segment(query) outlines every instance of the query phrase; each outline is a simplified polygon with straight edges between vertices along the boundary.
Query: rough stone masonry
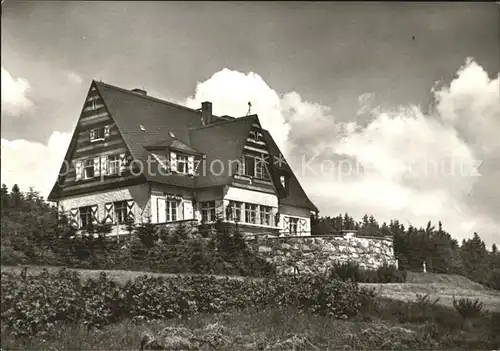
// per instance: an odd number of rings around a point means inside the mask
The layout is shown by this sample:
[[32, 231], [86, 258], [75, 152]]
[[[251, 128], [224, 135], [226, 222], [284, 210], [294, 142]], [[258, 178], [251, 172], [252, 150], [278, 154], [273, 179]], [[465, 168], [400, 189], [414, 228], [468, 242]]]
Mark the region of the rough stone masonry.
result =
[[357, 236], [353, 233], [349, 233], [343, 236], [334, 236], [284, 237], [266, 237], [256, 238], [248, 242], [257, 253], [268, 261], [275, 264], [278, 272], [282, 274], [291, 274], [297, 271], [301, 274], [322, 273], [336, 262], [338, 263], [353, 262], [364, 268], [375, 269], [385, 264], [390, 265], [396, 265], [393, 248], [393, 237], [369, 237]]

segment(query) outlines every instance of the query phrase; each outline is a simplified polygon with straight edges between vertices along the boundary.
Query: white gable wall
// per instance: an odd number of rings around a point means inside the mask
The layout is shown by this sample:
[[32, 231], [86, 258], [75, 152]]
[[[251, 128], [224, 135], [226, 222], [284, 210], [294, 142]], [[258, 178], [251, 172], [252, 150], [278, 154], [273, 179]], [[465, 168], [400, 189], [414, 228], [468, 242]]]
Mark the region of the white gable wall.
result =
[[310, 210], [306, 208], [299, 207], [288, 205], [283, 205], [279, 205], [280, 220], [278, 225], [286, 235], [288, 231], [289, 218], [297, 218], [299, 223], [297, 230], [297, 236], [310, 236], [311, 234]]

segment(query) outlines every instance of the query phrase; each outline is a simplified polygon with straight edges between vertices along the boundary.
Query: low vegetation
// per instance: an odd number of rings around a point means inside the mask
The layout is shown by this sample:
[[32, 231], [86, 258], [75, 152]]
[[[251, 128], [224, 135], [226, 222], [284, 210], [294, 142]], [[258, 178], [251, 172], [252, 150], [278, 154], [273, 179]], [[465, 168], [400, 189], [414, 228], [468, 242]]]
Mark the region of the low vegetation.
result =
[[2, 325], [18, 336], [31, 336], [47, 332], [61, 323], [78, 323], [83, 326], [100, 327], [128, 318], [137, 317], [156, 320], [187, 317], [205, 313], [237, 312], [249, 308], [260, 310], [275, 306], [293, 307], [300, 313], [305, 312], [345, 319], [358, 315], [367, 293], [358, 287], [356, 283], [338, 281], [325, 276], [276, 277], [267, 279], [214, 279], [210, 276], [193, 276], [157, 277], [143, 276], [121, 285], [107, 277], [103, 272], [98, 279], [82, 280], [77, 271], [62, 270], [56, 273], [44, 272], [38, 275], [29, 275], [21, 277], [2, 272], [1, 301], [1, 313]]
[[351, 262], [346, 263], [338, 263], [331, 266], [330, 271], [331, 276], [337, 279], [345, 281], [351, 280], [352, 281], [362, 283], [400, 283], [405, 282], [406, 276], [406, 272], [397, 270], [396, 267], [392, 266], [384, 265], [375, 270], [361, 268], [358, 264]]
[[372, 291], [359, 288], [356, 282], [342, 282], [327, 276], [254, 279], [214, 279], [209, 276], [140, 277], [123, 285], [110, 280], [104, 273], [97, 279], [83, 279], [74, 271], [62, 270], [56, 273], [43, 273], [35, 276], [27, 275], [22, 277], [2, 273], [1, 313], [2, 329], [1, 346], [2, 350], [19, 349], [70, 349], [74, 350], [131, 349], [187, 349], [326, 349], [497, 349], [500, 345], [500, 312], [468, 314], [469, 324], [463, 324], [457, 310], [439, 305], [431, 296], [421, 295], [409, 302], [381, 299]]

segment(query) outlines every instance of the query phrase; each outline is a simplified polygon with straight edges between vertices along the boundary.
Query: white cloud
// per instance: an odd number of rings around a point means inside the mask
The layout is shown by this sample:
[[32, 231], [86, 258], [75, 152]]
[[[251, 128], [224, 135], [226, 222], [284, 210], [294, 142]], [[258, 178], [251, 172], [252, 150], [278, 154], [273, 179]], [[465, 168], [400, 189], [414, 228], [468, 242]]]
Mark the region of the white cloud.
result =
[[290, 128], [281, 112], [280, 103], [280, 98], [276, 91], [270, 88], [264, 80], [257, 74], [251, 72], [246, 74], [227, 69], [223, 69], [215, 74], [205, 82], [198, 83], [194, 96], [187, 99], [186, 105], [192, 108], [199, 108], [202, 101], [211, 101], [213, 105], [213, 113], [216, 115], [229, 115], [235, 117], [241, 117], [246, 115], [248, 111], [248, 102], [251, 102], [251, 114], [258, 114], [263, 127], [271, 131], [279, 146], [285, 148]]
[[77, 73], [73, 72], [68, 72], [67, 75], [68, 80], [73, 83], [78, 85], [82, 83], [82, 79]]
[[2, 118], [5, 113], [16, 116], [28, 109], [32, 107], [33, 103], [25, 94], [32, 88], [26, 79], [20, 78], [14, 78], [2, 65], [1, 70], [1, 88]]
[[[495, 169], [494, 155], [500, 154], [500, 139], [496, 135], [500, 127], [499, 78], [490, 79], [484, 69], [469, 58], [449, 85], [434, 90], [435, 108], [429, 115], [416, 106], [399, 106], [389, 110], [376, 105], [373, 92], [360, 95], [358, 114], [349, 122], [337, 122], [330, 107], [304, 100], [296, 91], [280, 94], [270, 87], [259, 75], [252, 73], [247, 74], [226, 69], [216, 73], [208, 80], [197, 84], [195, 95], [186, 100], [189, 106], [198, 109], [202, 101], [213, 101], [214, 113], [221, 115], [245, 116], [248, 101], [252, 102], [252, 112], [258, 114], [265, 128], [269, 130], [287, 156], [305, 189], [324, 215], [334, 215], [340, 212], [348, 212], [359, 218], [365, 213], [373, 214], [381, 221], [396, 219], [416, 225], [425, 225], [427, 221], [442, 221], [448, 231], [458, 238], [468, 237], [477, 230], [487, 242], [500, 241], [500, 218], [487, 211], [500, 202], [500, 192], [493, 189], [500, 178], [500, 169]], [[352, 167], [370, 167], [370, 172], [341, 177], [338, 172], [319, 174], [321, 162], [329, 161], [334, 164], [345, 161], [357, 164]], [[317, 174], [301, 173], [301, 156], [315, 154], [321, 155], [312, 164]], [[485, 160], [480, 170], [481, 177], [464, 176], [472, 167], [474, 160]], [[354, 121], [362, 115], [362, 126]], [[472, 198], [481, 205], [473, 206]]]
[[14, 184], [18, 184], [22, 191], [26, 191], [31, 187], [40, 192], [42, 196], [47, 197], [57, 178], [58, 173], [71, 138], [70, 133], [63, 133], [56, 131], [49, 138], [47, 145], [22, 139], [10, 140], [1, 138], [1, 157], [2, 161], [1, 174], [1, 181], [10, 187]]

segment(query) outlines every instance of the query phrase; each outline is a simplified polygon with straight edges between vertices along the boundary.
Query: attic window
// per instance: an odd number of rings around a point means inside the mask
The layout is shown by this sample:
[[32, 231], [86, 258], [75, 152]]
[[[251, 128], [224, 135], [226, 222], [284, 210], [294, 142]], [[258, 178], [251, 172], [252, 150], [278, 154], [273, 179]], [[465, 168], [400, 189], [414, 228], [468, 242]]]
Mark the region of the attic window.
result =
[[100, 141], [104, 140], [109, 137], [110, 133], [110, 127], [108, 126], [103, 126], [103, 127], [91, 129], [90, 132], [90, 140], [91, 142]]
[[144, 126], [143, 125], [139, 125], [139, 126], [141, 130], [141, 131], [145, 132], [146, 130]]

